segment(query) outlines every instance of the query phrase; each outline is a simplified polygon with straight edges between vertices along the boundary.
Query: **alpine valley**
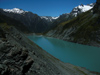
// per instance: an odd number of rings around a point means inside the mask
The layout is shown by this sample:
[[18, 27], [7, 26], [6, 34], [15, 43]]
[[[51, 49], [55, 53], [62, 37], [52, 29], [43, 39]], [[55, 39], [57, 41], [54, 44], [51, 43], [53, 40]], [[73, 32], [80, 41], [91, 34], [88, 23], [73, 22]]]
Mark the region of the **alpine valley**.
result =
[[48, 37], [52, 37], [67, 41], [88, 45], [100, 47], [100, 0], [97, 0], [96, 3], [92, 3], [87, 5], [84, 5], [82, 4], [72, 9], [73, 10], [69, 13], [66, 13], [61, 15], [57, 17], [45, 16], [40, 16], [36, 14], [29, 11], [25, 11], [21, 9], [17, 8], [9, 9], [4, 9], [0, 8], [0, 75], [100, 75], [100, 73], [99, 72], [91, 71], [83, 67], [73, 65], [69, 63], [65, 63], [58, 59], [53, 56], [44, 50], [28, 38], [26, 37], [29, 35], [37, 34], [38, 33], [41, 35]]
[[[74, 16], [78, 16], [67, 21], [61, 22], [61, 23], [58, 23], [58, 25], [57, 26], [56, 25], [54, 29], [52, 29], [49, 32], [47, 32], [47, 34], [46, 34], [47, 36], [55, 37], [56, 38], [62, 39], [66, 41], [75, 42], [75, 43], [79, 43], [79, 44], [85, 44], [85, 45], [97, 46], [97, 47], [100, 47], [100, 36], [99, 35], [100, 34], [100, 29], [99, 29], [100, 28], [99, 25], [100, 25], [100, 22], [99, 21], [100, 21], [100, 18], [99, 18], [100, 17], [99, 11], [100, 11], [99, 7], [100, 9], [99, 2], [96, 3], [95, 7], [94, 4], [90, 4], [90, 7], [85, 5], [79, 5], [79, 6], [74, 8], [73, 11], [70, 14], [73, 14]], [[87, 11], [88, 9], [87, 8], [92, 8], [92, 9], [89, 10], [89, 11]], [[81, 9], [81, 11], [77, 11]], [[94, 6], [93, 9], [92, 6]], [[78, 14], [78, 12], [80, 13]], [[83, 12], [83, 13], [82, 13]], [[74, 13], [74, 14], [73, 13]]]

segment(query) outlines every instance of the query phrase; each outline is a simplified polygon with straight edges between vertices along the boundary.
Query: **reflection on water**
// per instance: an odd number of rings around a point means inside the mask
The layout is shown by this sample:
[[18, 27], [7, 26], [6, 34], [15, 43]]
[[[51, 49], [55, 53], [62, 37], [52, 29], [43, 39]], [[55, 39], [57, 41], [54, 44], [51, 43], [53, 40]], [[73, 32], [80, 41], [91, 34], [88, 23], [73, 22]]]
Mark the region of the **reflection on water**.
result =
[[42, 36], [41, 37], [34, 35], [36, 36], [29, 36], [27, 37], [33, 41], [42, 48], [49, 53], [59, 59], [64, 62], [73, 64], [78, 66], [85, 67], [90, 70], [93, 71], [95, 71], [100, 72], [100, 48], [96, 47], [82, 45], [69, 42], [63, 41], [58, 39], [50, 38]]

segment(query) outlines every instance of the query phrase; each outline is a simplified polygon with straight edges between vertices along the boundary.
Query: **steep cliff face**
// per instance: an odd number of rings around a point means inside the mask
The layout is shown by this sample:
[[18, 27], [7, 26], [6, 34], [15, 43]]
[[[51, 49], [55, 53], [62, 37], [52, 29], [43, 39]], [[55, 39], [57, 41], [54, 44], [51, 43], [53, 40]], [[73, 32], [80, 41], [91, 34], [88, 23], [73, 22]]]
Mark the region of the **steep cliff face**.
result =
[[95, 46], [99, 46], [100, 48], [100, 33], [99, 35], [100, 31], [100, 14], [98, 13], [99, 11], [99, 7], [98, 3], [99, 5], [98, 0], [97, 2], [93, 9], [84, 13], [81, 14], [75, 18], [71, 20], [64, 22], [60, 23], [56, 28], [52, 30], [47, 33], [47, 36], [49, 36], [62, 39], [64, 40], [78, 43], [83, 44]]

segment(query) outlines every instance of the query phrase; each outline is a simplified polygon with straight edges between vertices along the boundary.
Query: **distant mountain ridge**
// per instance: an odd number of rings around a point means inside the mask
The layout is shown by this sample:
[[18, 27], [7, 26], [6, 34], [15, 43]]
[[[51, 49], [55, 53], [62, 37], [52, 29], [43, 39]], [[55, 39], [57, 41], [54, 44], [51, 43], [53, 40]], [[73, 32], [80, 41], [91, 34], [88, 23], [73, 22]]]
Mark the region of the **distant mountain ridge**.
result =
[[85, 12], [93, 8], [95, 4], [96, 3], [90, 3], [92, 4], [84, 5], [82, 4], [72, 9], [73, 10], [69, 13], [65, 13], [59, 16], [52, 24], [50, 28], [52, 28], [50, 29], [54, 28], [61, 23], [72, 19], [75, 17], [76, 17], [80, 14]]
[[12, 8], [14, 9], [2, 9], [6, 12], [12, 13], [21, 14], [29, 11], [25, 11], [21, 9], [17, 8]]
[[14, 9], [0, 9], [0, 12], [5, 15], [9, 17], [19, 21], [25, 25], [31, 32], [37, 33], [41, 33], [47, 30], [49, 26], [52, 22], [53, 21], [56, 19], [53, 17], [48, 17], [48, 19], [44, 18], [42, 18], [36, 14], [33, 13], [28, 11], [25, 11], [21, 9], [17, 8], [12, 8]]
[[56, 17], [46, 16], [40, 16], [42, 20], [43, 19], [44, 19], [50, 22], [52, 22], [58, 18], [60, 17]]
[[78, 15], [91, 9], [94, 7], [95, 3], [90, 3], [92, 4], [84, 5], [82, 4], [72, 9], [73, 10], [69, 13], [67, 13], [60, 15], [58, 19], [61, 18], [68, 20], [67, 19], [69, 20], [69, 18], [78, 16]]
[[0, 9], [0, 12], [4, 15], [19, 21], [25, 25], [31, 32], [38, 33], [42, 33], [47, 31], [53, 28], [57, 25], [62, 22], [67, 21], [72, 19], [78, 15], [91, 9], [96, 4], [94, 3], [90, 3], [92, 4], [84, 5], [82, 4], [74, 8], [73, 9], [70, 13], [66, 13], [61, 15], [57, 17], [45, 16], [38, 16], [38, 15], [28, 11], [24, 11], [24, 10], [18, 8], [8, 9]]
[[[6, 12], [18, 14], [24, 14], [29, 12], [30, 11], [25, 11], [21, 9], [17, 8], [12, 8], [14, 9], [2, 9]], [[44, 19], [51, 22], [58, 18], [58, 17], [45, 16], [40, 16], [41, 19]]]

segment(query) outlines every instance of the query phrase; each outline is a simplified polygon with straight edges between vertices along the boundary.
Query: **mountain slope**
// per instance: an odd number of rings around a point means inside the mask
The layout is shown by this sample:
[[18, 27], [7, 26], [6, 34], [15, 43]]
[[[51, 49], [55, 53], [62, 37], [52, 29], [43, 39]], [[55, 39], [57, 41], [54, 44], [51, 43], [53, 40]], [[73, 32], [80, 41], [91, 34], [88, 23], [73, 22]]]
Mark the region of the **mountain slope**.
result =
[[4, 15], [14, 19], [18, 21], [19, 21], [24, 25], [32, 32], [38, 33], [46, 31], [46, 30], [48, 27], [48, 22], [45, 20], [41, 19], [41, 17], [36, 14], [34, 14], [31, 12], [25, 11], [21, 9], [15, 8], [13, 9], [0, 9], [0, 12]]
[[47, 35], [48, 36], [59, 38], [64, 40], [78, 43], [89, 45], [95, 46], [99, 46], [100, 48], [100, 14], [96, 12], [100, 11], [99, 7], [100, 7], [98, 2], [97, 2], [93, 9], [81, 14], [73, 19], [65, 22], [60, 23], [56, 28], [48, 32]]
[[[0, 19], [0, 75], [100, 75], [99, 73], [91, 72], [87, 70], [84, 68], [78, 67], [68, 63], [64, 63], [57, 59], [52, 56], [39, 47], [34, 43], [27, 38], [26, 37], [22, 32], [21, 34], [21, 30], [20, 25], [24, 26], [19, 21], [13, 20], [13, 19], [1, 14], [0, 12]], [[16, 23], [18, 24], [15, 24]]]
[[9, 25], [9, 26], [13, 26], [12, 25], [20, 31], [26, 33], [30, 33], [32, 31], [28, 30], [28, 28], [19, 21], [16, 20], [12, 18], [6, 16], [0, 12], [0, 23], [5, 23]]
[[59, 16], [52, 24], [50, 28], [50, 29], [55, 28], [58, 24], [72, 19], [78, 16], [78, 15], [91, 9], [94, 7], [95, 3], [90, 3], [92, 4], [84, 5], [82, 4], [72, 9], [72, 10], [70, 13], [66, 13]]

